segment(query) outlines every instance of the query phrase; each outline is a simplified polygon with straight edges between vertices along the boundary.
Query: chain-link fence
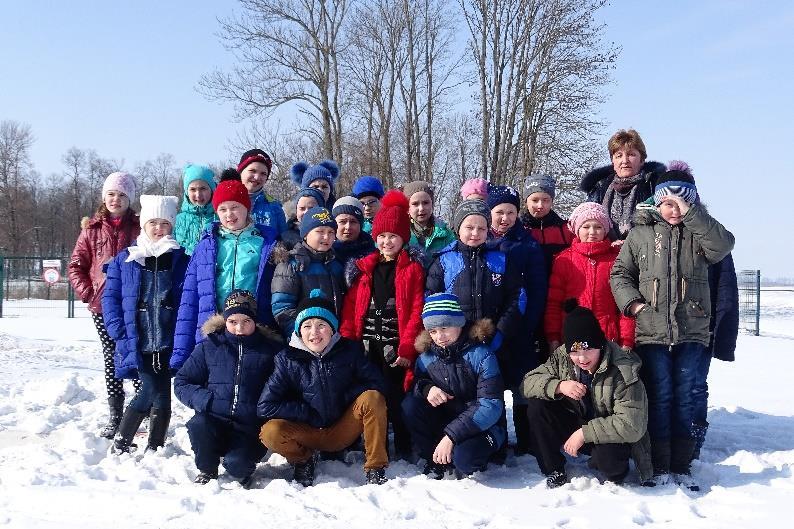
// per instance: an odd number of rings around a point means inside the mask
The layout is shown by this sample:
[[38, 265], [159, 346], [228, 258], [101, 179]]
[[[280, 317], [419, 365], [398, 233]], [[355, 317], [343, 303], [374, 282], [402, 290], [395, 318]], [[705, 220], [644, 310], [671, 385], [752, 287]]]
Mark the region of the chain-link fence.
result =
[[59, 316], [74, 317], [75, 313], [74, 292], [66, 276], [68, 257], [14, 256], [0, 256], [0, 317], [41, 316]]
[[740, 270], [737, 275], [739, 295], [739, 315], [740, 329], [744, 330], [756, 336], [760, 335], [760, 312], [761, 306], [760, 299], [761, 291], [760, 287], [761, 279], [761, 275], [760, 270]]

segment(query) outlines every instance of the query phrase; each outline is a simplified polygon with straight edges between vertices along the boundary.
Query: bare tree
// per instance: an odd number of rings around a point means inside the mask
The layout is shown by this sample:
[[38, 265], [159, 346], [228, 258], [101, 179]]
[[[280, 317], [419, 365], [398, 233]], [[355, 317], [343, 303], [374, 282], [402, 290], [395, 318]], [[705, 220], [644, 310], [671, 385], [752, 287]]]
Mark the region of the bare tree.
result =
[[17, 255], [20, 249], [20, 235], [22, 231], [22, 213], [25, 209], [24, 199], [26, 199], [30, 178], [31, 165], [29, 155], [29, 151], [34, 141], [33, 135], [29, 125], [19, 123], [15, 121], [5, 120], [0, 123], [0, 208], [3, 212], [6, 220], [0, 227], [0, 241], [13, 255]]

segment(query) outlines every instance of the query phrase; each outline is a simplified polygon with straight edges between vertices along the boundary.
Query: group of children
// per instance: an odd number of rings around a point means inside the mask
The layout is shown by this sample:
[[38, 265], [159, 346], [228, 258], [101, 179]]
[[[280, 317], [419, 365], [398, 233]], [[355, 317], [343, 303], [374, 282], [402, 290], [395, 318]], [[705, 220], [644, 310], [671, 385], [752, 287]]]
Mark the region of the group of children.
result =
[[[713, 324], [709, 269], [731, 251], [734, 237], [701, 207], [690, 170], [680, 167], [653, 175], [653, 196], [640, 208], [624, 243], [607, 206], [600, 202], [583, 202], [566, 222], [553, 211], [554, 179], [537, 174], [527, 178], [524, 211], [518, 190], [477, 179], [465, 182], [450, 225], [434, 215], [434, 188], [427, 182], [413, 181], [387, 193], [379, 179], [365, 175], [354, 183], [352, 195], [335, 198], [339, 165], [327, 160], [313, 166], [301, 161], [290, 170], [299, 191], [287, 208], [263, 191], [273, 163], [264, 150], [251, 149], [217, 181], [209, 168], [191, 164], [184, 169], [182, 207], [176, 197], [141, 195], [139, 216], [131, 211], [136, 191], [130, 174], [113, 173], [105, 180], [100, 210], [83, 225], [68, 271], [79, 298], [87, 302], [103, 346], [110, 415], [100, 435], [112, 439], [114, 452], [130, 452], [142, 420], [149, 417], [147, 451], [165, 445], [171, 413], [171, 377], [176, 398], [196, 412], [187, 424], [200, 484], [217, 478], [220, 464], [246, 488], [268, 448], [291, 462], [296, 482], [312, 485], [317, 459], [358, 447], [362, 433], [366, 483], [384, 484], [389, 459], [424, 460], [428, 477], [465, 476], [505, 460], [508, 436], [504, 391], [512, 391], [516, 454], [534, 454], [550, 488], [568, 482], [562, 449], [573, 457], [585, 452], [606, 480], [623, 483], [633, 457], [643, 485], [666, 484], [671, 474], [681, 485], [697, 490], [688, 467], [698, 447], [696, 401], [704, 395]], [[610, 149], [617, 175], [620, 159], [638, 148], [632, 137]], [[125, 410], [122, 379], [134, 379], [137, 391]]]

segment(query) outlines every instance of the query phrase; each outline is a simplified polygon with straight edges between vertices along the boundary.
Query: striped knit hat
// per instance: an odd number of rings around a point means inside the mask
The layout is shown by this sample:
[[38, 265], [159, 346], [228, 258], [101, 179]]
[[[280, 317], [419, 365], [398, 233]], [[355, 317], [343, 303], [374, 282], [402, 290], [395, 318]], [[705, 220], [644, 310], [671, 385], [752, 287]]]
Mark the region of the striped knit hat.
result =
[[431, 294], [425, 298], [425, 303], [422, 312], [422, 318], [425, 329], [429, 330], [440, 327], [463, 327], [466, 322], [465, 316], [460, 306], [458, 297], [452, 294], [446, 293]]
[[338, 331], [339, 325], [338, 319], [335, 313], [335, 308], [333, 302], [324, 296], [320, 289], [313, 289], [310, 293], [309, 297], [304, 299], [298, 304], [297, 309], [298, 313], [295, 322], [294, 333], [300, 337], [300, 326], [305, 320], [313, 318], [320, 318], [327, 322], [332, 328], [335, 334]]
[[677, 169], [669, 170], [661, 175], [658, 180], [654, 190], [654, 204], [658, 207], [663, 202], [663, 198], [667, 196], [678, 196], [688, 203], [692, 204], [696, 201], [697, 191], [693, 177], [687, 166], [687, 170], [681, 170]]

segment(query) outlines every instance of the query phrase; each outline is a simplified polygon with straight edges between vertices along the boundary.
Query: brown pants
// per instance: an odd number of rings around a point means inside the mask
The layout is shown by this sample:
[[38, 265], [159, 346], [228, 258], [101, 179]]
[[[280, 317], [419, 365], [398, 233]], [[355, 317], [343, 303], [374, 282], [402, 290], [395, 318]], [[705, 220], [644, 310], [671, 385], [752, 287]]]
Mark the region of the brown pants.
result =
[[316, 450], [332, 452], [342, 450], [348, 446], [363, 433], [364, 437], [366, 461], [364, 465], [364, 469], [382, 468], [388, 466], [388, 457], [386, 449], [387, 423], [387, 410], [384, 396], [379, 391], [369, 390], [360, 394], [337, 422], [327, 428], [315, 428], [303, 423], [299, 423], [281, 419], [272, 419], [265, 423], [260, 432], [260, 440], [266, 447], [283, 456], [292, 464], [307, 461]]

